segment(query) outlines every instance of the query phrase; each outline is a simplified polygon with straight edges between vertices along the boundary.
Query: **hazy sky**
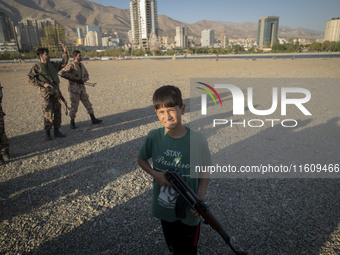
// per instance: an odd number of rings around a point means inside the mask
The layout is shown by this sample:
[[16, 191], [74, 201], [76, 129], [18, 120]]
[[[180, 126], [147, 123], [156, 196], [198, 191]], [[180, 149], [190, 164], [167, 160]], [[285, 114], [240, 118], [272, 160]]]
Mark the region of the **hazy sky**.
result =
[[[324, 32], [327, 21], [335, 17], [340, 17], [340, 0], [249, 0], [209, 0], [205, 1], [201, 0], [186, 0], [182, 1], [166, 0], [157, 0], [158, 14], [164, 14], [176, 20], [191, 24], [204, 19], [214, 21], [235, 22], [235, 23], [248, 21], [253, 22], [258, 22], [258, 19], [265, 16], [280, 16], [279, 24], [283, 26], [288, 26], [294, 28], [302, 27]], [[89, 0], [107, 6], [112, 6], [123, 9], [129, 9], [129, 0]]]

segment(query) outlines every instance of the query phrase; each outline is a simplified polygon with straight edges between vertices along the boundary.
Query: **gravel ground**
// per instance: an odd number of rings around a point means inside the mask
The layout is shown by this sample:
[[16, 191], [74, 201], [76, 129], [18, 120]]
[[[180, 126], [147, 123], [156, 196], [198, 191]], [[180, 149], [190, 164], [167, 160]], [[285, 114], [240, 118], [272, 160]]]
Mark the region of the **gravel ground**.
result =
[[[47, 142], [43, 139], [41, 104], [37, 90], [26, 83], [26, 76], [32, 64], [0, 64], [1, 83], [4, 88], [3, 108], [7, 115], [5, 119], [6, 132], [10, 140], [11, 161], [0, 168], [0, 254], [169, 254], [162, 233], [159, 222], [151, 216], [151, 178], [140, 169], [136, 162], [137, 153], [143, 139], [150, 129], [161, 127], [150, 104], [153, 91], [161, 85], [172, 84], [181, 88], [185, 99], [189, 98], [189, 78], [223, 78], [340, 78], [339, 59], [263, 59], [221, 60], [150, 60], [85, 62], [92, 81], [98, 82], [96, 88], [87, 87], [97, 118], [104, 120], [100, 125], [92, 126], [83, 106], [79, 107], [76, 130], [70, 130], [68, 116], [63, 115], [63, 124], [61, 131], [68, 137]], [[211, 179], [208, 189], [207, 202], [215, 215], [232, 239], [232, 243], [251, 254], [340, 254], [340, 179]], [[314, 153], [322, 152], [330, 145], [330, 156], [339, 163], [340, 139], [338, 110], [323, 109], [323, 115], [318, 120], [318, 125], [332, 121], [332, 128], [324, 130], [336, 135], [318, 139], [312, 139], [313, 143], [306, 141], [306, 147], [315, 146]], [[217, 233], [203, 224], [200, 240], [200, 254], [232, 254]], [[229, 141], [231, 150], [239, 150], [256, 142], [261, 142], [261, 136], [239, 132]], [[257, 154], [265, 158], [266, 150], [259, 145]], [[64, 95], [68, 99], [65, 79], [61, 84]], [[184, 123], [189, 123], [189, 113], [184, 116]]]

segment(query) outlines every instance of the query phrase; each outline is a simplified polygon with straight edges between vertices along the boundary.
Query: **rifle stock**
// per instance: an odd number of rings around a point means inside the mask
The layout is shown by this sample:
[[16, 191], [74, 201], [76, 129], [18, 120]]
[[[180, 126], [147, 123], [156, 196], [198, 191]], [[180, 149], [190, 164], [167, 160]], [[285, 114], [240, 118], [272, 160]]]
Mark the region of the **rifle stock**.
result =
[[170, 170], [166, 172], [166, 177], [171, 184], [172, 184], [174, 189], [183, 197], [190, 207], [199, 213], [205, 221], [208, 224], [219, 234], [236, 255], [246, 255], [247, 253], [241, 251], [237, 251], [230, 242], [230, 238], [224, 230], [221, 225], [215, 217], [210, 211], [207, 205], [197, 195], [182, 178], [177, 171]]

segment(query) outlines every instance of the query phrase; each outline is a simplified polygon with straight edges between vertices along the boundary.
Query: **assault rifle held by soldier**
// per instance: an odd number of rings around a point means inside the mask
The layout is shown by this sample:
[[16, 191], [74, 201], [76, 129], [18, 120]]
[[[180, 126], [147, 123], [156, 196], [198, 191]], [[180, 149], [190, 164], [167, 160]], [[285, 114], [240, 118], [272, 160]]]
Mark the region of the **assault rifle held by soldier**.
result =
[[61, 75], [58, 75], [61, 77], [70, 81], [75, 82], [78, 84], [85, 85], [93, 87], [95, 87], [96, 83], [88, 82], [89, 81], [84, 82], [83, 80], [79, 79], [78, 80], [69, 78]]
[[[61, 95], [59, 88], [60, 81], [58, 76], [58, 72], [66, 66], [68, 62], [69, 58], [67, 50], [67, 46], [62, 43], [59, 43], [63, 49], [62, 61], [50, 61], [50, 57], [48, 48], [44, 48], [40, 47], [35, 51], [40, 61], [33, 65], [27, 76], [29, 84], [39, 88], [39, 92], [41, 96], [42, 100], [42, 109], [44, 120], [45, 140], [48, 141], [52, 140], [50, 132], [53, 127], [54, 129], [54, 137], [59, 138], [66, 137], [59, 130], [61, 126], [62, 119], [61, 108], [61, 101], [63, 101], [66, 107], [66, 115], [68, 109], [67, 104], [65, 100]], [[50, 83], [53, 82], [54, 84]]]
[[[236, 255], [246, 255], [247, 253], [241, 251], [237, 251], [230, 243], [230, 238], [227, 234], [223, 229], [221, 225], [218, 221], [210, 211], [208, 207], [196, 194], [188, 185], [182, 178], [179, 173], [173, 170], [166, 172], [166, 177], [173, 187], [180, 195], [177, 202], [179, 206], [178, 207], [179, 212], [175, 214], [182, 215], [185, 211], [185, 202], [193, 209], [199, 213], [202, 216], [206, 223], [210, 225], [224, 240], [229, 246]], [[176, 209], [177, 211], [177, 204]]]
[[[54, 94], [58, 100], [60, 99], [64, 104], [66, 108], [65, 110], [65, 114], [68, 115], [68, 112], [70, 109], [67, 104], [67, 102], [63, 96], [59, 88], [59, 86], [58, 86], [52, 81], [48, 82], [47, 82], [54, 90]], [[38, 73], [34, 76], [39, 77], [41, 75], [44, 79], [48, 80], [46, 76], [45, 77], [42, 73]]]
[[72, 53], [74, 61], [65, 66], [61, 71], [61, 77], [68, 79], [69, 83], [68, 89], [70, 97], [71, 104], [70, 117], [70, 128], [73, 129], [78, 128], [75, 124], [75, 120], [77, 113], [79, 104], [81, 101], [88, 113], [91, 119], [92, 124], [99, 124], [103, 121], [96, 118], [94, 114], [94, 110], [90, 101], [84, 83], [86, 84], [89, 79], [89, 74], [87, 70], [82, 62], [82, 55], [80, 51], [74, 50]]

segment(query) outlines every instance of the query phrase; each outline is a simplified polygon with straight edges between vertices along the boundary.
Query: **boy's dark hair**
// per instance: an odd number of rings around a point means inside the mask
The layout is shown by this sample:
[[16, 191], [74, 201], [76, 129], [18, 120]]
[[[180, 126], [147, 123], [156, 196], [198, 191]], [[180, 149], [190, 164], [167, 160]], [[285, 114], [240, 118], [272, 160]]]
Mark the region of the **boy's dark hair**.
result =
[[38, 48], [36, 51], [37, 56], [40, 57], [40, 55], [43, 55], [46, 51], [47, 55], [49, 52], [48, 48]]
[[72, 54], [74, 56], [72, 57], [76, 57], [79, 53], [80, 54], [82, 53], [78, 50], [74, 50]]
[[154, 92], [153, 97], [153, 105], [156, 110], [162, 107], [174, 107], [177, 105], [180, 107], [184, 106], [183, 105], [182, 96], [181, 91], [177, 87], [170, 85], [166, 85], [159, 88]]

